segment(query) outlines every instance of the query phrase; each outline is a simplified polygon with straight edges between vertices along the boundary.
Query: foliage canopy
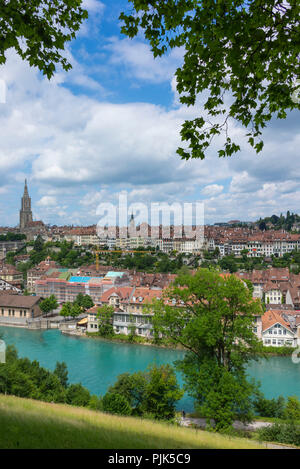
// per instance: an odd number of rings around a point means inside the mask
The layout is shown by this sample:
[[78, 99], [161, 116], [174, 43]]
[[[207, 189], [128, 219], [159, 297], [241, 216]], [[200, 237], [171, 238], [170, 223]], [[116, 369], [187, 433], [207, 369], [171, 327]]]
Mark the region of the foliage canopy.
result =
[[82, 0], [32, 0], [28, 1], [20, 0], [9, 0], [11, 1], [0, 0], [0, 64], [6, 63], [6, 51], [13, 47], [21, 58], [29, 62], [30, 66], [36, 66], [50, 79], [53, 75], [58, 64], [62, 66], [64, 70], [68, 71], [72, 66], [61, 52], [64, 51], [66, 43], [74, 39], [79, 28], [84, 19], [88, 17], [87, 11], [82, 8]]
[[300, 36], [299, 29], [300, 5], [297, 0], [183, 0], [129, 0], [133, 8], [129, 14], [121, 13], [120, 18], [123, 22], [121, 31], [132, 39], [141, 31], [150, 44], [154, 57], [161, 56], [173, 48], [182, 47], [184, 51], [183, 65], [176, 71], [177, 88], [181, 103], [190, 106], [198, 105], [197, 99], [201, 93], [205, 101], [202, 115], [183, 124], [181, 132], [182, 141], [188, 143], [187, 147], [176, 150], [182, 159], [197, 158], [205, 158], [209, 146], [214, 138], [222, 134], [224, 138], [224, 146], [218, 150], [219, 157], [230, 156], [241, 149], [239, 144], [231, 139], [228, 130], [229, 121], [235, 121], [246, 129], [249, 144], [259, 153], [263, 147], [262, 130], [273, 117], [285, 119], [289, 110], [300, 109], [299, 90], [299, 68]]

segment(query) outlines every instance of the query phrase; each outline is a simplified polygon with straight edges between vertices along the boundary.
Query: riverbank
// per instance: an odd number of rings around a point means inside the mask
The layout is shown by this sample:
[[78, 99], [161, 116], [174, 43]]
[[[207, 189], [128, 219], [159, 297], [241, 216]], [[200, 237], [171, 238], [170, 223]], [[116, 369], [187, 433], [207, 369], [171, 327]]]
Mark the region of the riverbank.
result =
[[[183, 351], [186, 349], [180, 345], [175, 346], [174, 344], [162, 343], [155, 343], [146, 338], [139, 336], [135, 336], [134, 340], [130, 340], [129, 337], [123, 334], [118, 334], [114, 336], [105, 338], [100, 336], [96, 333], [85, 332], [85, 333], [76, 334], [71, 331], [66, 331], [70, 335], [79, 335], [84, 336], [90, 338], [104, 340], [118, 343], [122, 343], [138, 345], [143, 345], [155, 347], [164, 348], [172, 350], [179, 350]], [[263, 352], [265, 355], [287, 357], [291, 356], [293, 352], [298, 349], [291, 347], [267, 347], [263, 346]]]
[[160, 343], [155, 343], [143, 337], [139, 336], [135, 336], [134, 340], [130, 340], [128, 336], [122, 334], [118, 334], [114, 336], [110, 337], [102, 337], [95, 333], [90, 333], [86, 332], [81, 335], [89, 338], [98, 339], [110, 342], [113, 342], [121, 344], [134, 345], [142, 345], [159, 348], [180, 351], [185, 351], [184, 347], [179, 345], [175, 346], [174, 344]]
[[[41, 317], [31, 321], [19, 320], [18, 322], [6, 321], [0, 320], [0, 326], [7, 327], [34, 330], [58, 329], [65, 335], [90, 338], [103, 340], [116, 343], [125, 344], [143, 345], [165, 349], [184, 351], [184, 347], [180, 345], [176, 346], [160, 339], [161, 343], [154, 343], [153, 341], [141, 336], [136, 335], [133, 339], [129, 336], [124, 334], [117, 334], [111, 337], [100, 337], [97, 332], [93, 333], [84, 331], [76, 328], [76, 321], [69, 321], [67, 322], [59, 316], [54, 317]], [[290, 347], [276, 347], [268, 346], [270, 347], [263, 346], [263, 353], [267, 356], [289, 357], [298, 348]]]

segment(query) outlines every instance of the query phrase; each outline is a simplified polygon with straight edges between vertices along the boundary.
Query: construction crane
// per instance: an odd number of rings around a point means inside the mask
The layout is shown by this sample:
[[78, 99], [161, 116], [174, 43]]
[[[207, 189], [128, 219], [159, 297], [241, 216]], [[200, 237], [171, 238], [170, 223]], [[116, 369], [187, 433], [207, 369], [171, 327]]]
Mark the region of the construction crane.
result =
[[98, 245], [94, 250], [95, 255], [96, 259], [96, 270], [98, 273], [99, 269], [99, 254], [105, 254], [122, 253], [126, 254], [131, 253], [138, 253], [142, 255], [146, 254], [147, 253], [151, 253], [151, 251], [147, 251], [131, 250], [100, 250]]
[[105, 254], [121, 253], [125, 254], [132, 253], [136, 253], [143, 254], [151, 252], [152, 251], [148, 251], [130, 250], [99, 250], [98, 253]]
[[96, 270], [98, 273], [99, 269], [99, 253], [103, 252], [99, 250], [99, 247], [98, 247], [94, 249], [94, 251], [96, 258]]

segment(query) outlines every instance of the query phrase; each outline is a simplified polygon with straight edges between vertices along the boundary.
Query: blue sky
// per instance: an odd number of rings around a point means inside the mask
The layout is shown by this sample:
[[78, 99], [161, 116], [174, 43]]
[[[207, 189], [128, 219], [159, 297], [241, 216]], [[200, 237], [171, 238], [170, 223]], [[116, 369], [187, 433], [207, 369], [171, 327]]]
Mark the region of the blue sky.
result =
[[251, 220], [288, 210], [299, 212], [300, 192], [300, 161], [299, 157], [300, 137], [299, 113], [291, 113], [286, 121], [273, 121], [264, 134], [265, 148], [259, 156], [247, 146], [243, 129], [232, 124], [231, 132], [242, 146], [242, 152], [228, 159], [217, 158], [217, 143], [210, 148], [206, 160], [181, 161], [175, 151], [180, 143], [179, 133], [182, 121], [200, 114], [203, 101], [200, 96], [195, 108], [186, 108], [179, 103], [174, 77], [175, 70], [182, 64], [183, 50], [174, 50], [167, 56], [154, 60], [148, 45], [141, 36], [131, 41], [120, 34], [119, 13], [129, 7], [126, 0], [85, 0], [89, 15], [76, 40], [71, 43], [66, 52], [74, 68], [68, 73], [59, 70], [50, 82], [37, 71], [19, 59], [12, 50], [8, 52], [6, 64], [0, 67], [0, 79], [6, 83], [6, 101], [0, 105], [0, 225], [16, 226], [25, 176], [27, 177], [35, 218], [51, 224], [97, 224], [97, 207], [101, 202], [117, 204], [119, 193], [126, 191], [129, 203], [204, 201], [205, 223], [234, 219]]

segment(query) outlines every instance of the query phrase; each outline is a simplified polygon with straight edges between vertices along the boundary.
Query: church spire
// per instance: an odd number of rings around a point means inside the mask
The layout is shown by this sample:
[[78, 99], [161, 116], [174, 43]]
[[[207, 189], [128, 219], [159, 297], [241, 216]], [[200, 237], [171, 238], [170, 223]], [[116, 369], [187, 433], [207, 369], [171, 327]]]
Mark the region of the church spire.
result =
[[25, 179], [24, 192], [23, 196], [21, 200], [20, 221], [20, 229], [23, 229], [27, 227], [29, 223], [33, 220], [32, 216], [31, 205], [31, 199], [29, 196], [27, 184], [27, 179]]
[[27, 179], [25, 179], [24, 194], [24, 196], [29, 196], [28, 191], [27, 183]]

